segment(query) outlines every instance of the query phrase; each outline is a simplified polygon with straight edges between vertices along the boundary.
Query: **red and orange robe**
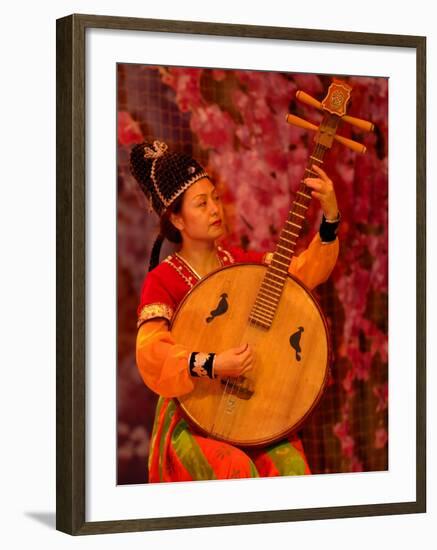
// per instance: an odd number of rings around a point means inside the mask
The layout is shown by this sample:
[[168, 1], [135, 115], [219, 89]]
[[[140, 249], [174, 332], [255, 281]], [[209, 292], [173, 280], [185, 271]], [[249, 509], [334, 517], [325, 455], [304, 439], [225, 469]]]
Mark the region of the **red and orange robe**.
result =
[[[159, 395], [149, 452], [149, 482], [160, 482], [278, 476], [310, 474], [310, 470], [300, 441], [296, 435], [262, 449], [248, 451], [198, 434], [182, 417], [176, 401], [172, 399], [190, 392], [195, 384], [189, 372], [188, 359], [192, 350], [185, 348], [183, 344], [175, 342], [169, 330], [169, 323], [180, 302], [201, 277], [176, 253], [169, 256], [146, 276], [143, 284], [138, 312], [138, 330], [136, 350], [137, 365], [143, 380], [148, 387]], [[337, 260], [339, 247], [338, 240], [328, 243], [322, 243], [318, 232], [306, 250], [292, 259], [289, 271], [311, 289], [323, 282], [328, 278]], [[222, 266], [243, 262], [269, 263], [271, 255], [257, 252], [246, 252], [236, 247], [224, 248], [218, 245], [217, 254]]]

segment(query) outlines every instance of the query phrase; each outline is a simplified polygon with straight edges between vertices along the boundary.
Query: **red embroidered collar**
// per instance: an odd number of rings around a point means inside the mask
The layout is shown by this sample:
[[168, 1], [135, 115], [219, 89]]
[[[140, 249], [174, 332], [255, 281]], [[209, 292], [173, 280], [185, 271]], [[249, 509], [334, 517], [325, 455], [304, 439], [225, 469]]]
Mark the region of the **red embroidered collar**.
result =
[[[164, 261], [174, 268], [179, 275], [191, 289], [201, 278], [202, 278], [190, 264], [181, 256], [176, 252], [165, 259]], [[231, 253], [220, 246], [217, 246], [216, 253], [221, 267], [228, 265], [233, 264], [235, 261]]]

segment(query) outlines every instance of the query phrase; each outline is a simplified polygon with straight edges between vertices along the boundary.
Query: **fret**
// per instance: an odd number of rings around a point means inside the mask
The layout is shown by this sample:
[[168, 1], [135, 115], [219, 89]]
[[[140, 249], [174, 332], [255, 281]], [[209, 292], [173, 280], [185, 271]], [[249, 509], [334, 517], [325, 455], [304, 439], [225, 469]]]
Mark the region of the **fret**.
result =
[[277, 306], [279, 302], [279, 298], [278, 298], [276, 303], [276, 307]]
[[[281, 261], [277, 260], [272, 260], [271, 264], [270, 264], [269, 268], [273, 266], [272, 265], [276, 268], [276, 270], [283, 274], [284, 276], [285, 277], [288, 272], [289, 264], [289, 263], [286, 264]], [[280, 265], [276, 265], [272, 262], [276, 262]]]
[[258, 319], [266, 323], [267, 324], [271, 324], [273, 320], [273, 316], [271, 314], [267, 316], [268, 315], [265, 315], [260, 312], [252, 311], [250, 315], [253, 318]]
[[276, 311], [276, 307], [275, 306], [271, 306], [271, 302], [263, 298], [261, 298], [258, 294], [255, 304], [259, 301], [257, 300], [259, 300], [264, 303], [268, 305], [269, 307], [275, 311]]
[[297, 213], [298, 212], [294, 212], [291, 214], [300, 217], [298, 218], [305, 219], [305, 216], [302, 215]]
[[[290, 260], [289, 256], [286, 256], [276, 251], [275, 250], [275, 255], [279, 256], [283, 258], [284, 258], [289, 261]], [[277, 245], [277, 248], [284, 248], [279, 245]], [[285, 249], [288, 251], [289, 251], [289, 249]]]
[[271, 306], [267, 306], [263, 304], [260, 304], [256, 301], [252, 311], [253, 312], [260, 311], [258, 312], [268, 314], [273, 316], [276, 312], [276, 308]]
[[[294, 250], [290, 248], [284, 246], [280, 244], [277, 244], [277, 248], [281, 248], [281, 249], [285, 250], [291, 254], [295, 251]], [[293, 245], [297, 244], [296, 243], [295, 241], [287, 240], [289, 239], [280, 238], [279, 241], [280, 243], [283, 239], [284, 240], [288, 243], [290, 243]]]
[[[281, 272], [281, 278], [270, 271], [268, 271], [265, 276], [265, 279], [269, 281], [271, 284], [276, 285], [277, 289], [278, 290], [282, 291], [283, 285], [285, 281], [285, 276], [284, 272]], [[273, 278], [274, 276], [276, 279], [275, 281]]]
[[[299, 191], [297, 191], [297, 194], [301, 195], [307, 198], [307, 199], [311, 199], [312, 197], [309, 195], [303, 192]], [[303, 180], [302, 183], [304, 183]]]
[[[276, 289], [274, 290], [281, 290], [282, 292], [284, 282], [285, 281], [281, 280], [281, 284], [269, 278], [266, 280], [272, 285], [274, 286], [272, 287]], [[270, 276], [267, 273], [266, 278]]]
[[302, 226], [299, 225], [291, 221], [287, 220], [286, 223], [292, 225], [296, 227], [300, 230], [301, 230]]
[[299, 237], [299, 235], [293, 232], [289, 231], [285, 229], [283, 229], [282, 232], [284, 232], [288, 234], [292, 235], [296, 237]]
[[[281, 296], [281, 292], [278, 292], [278, 288], [274, 287], [276, 286], [271, 286], [272, 284], [274, 285], [275, 283], [268, 280], [264, 280], [261, 286], [261, 290], [264, 291], [269, 292], [273, 295], [278, 298]], [[267, 286], [269, 290], [264, 289], [263, 286], [263, 285]], [[281, 286], [281, 291], [283, 287], [284, 286]]]
[[270, 265], [268, 269], [268, 273], [270, 273], [271, 268], [282, 275], [282, 281], [285, 281], [287, 274], [284, 270], [271, 265]]
[[253, 318], [269, 325], [270, 325], [273, 320], [273, 317], [263, 317], [263, 316], [253, 312], [251, 312], [250, 317], [251, 318]]
[[285, 278], [284, 277], [280, 277], [270, 272], [265, 276], [270, 276], [275, 278], [281, 282], [282, 284], [285, 280]]
[[276, 277], [282, 281], [280, 282], [284, 282], [287, 277], [288, 273], [288, 265], [290, 264], [287, 264], [287, 270], [274, 266], [271, 263], [267, 269], [266, 277], [271, 274], [273, 275], [272, 270], [276, 271]]
[[308, 157], [316, 161], [321, 163], [322, 164], [323, 164], [323, 160], [320, 159], [314, 156], [312, 156]]
[[[310, 173], [316, 176], [318, 176], [318, 173], [314, 171], [309, 168], [306, 168], [305, 171]], [[302, 184], [303, 182], [305, 186], [306, 185], [303, 179], [302, 182]]]
[[[272, 311], [273, 315], [276, 313], [276, 309], [278, 306], [280, 298], [277, 298], [274, 304], [274, 308], [275, 308], [273, 312]], [[252, 308], [252, 312], [253, 310], [255, 308]]]
[[[278, 253], [280, 252], [275, 251], [274, 254], [273, 259], [272, 257], [271, 263], [276, 262], [282, 266], [283, 266], [288, 270], [289, 263], [290, 261], [290, 257], [286, 257], [282, 254]], [[285, 262], [282, 260], [277, 257], [280, 256], [285, 259], [288, 261], [286, 262]]]
[[276, 252], [272, 260], [270, 265], [276, 265], [273, 262], [280, 264], [280, 266], [284, 266], [288, 271], [289, 263], [285, 263], [278, 259], [276, 259]]
[[282, 293], [283, 287], [285, 282], [285, 278], [281, 280], [281, 284], [279, 284], [268, 277], [270, 273], [269, 271], [265, 276], [262, 283], [261, 288], [264, 283], [268, 286], [270, 293], [274, 293], [275, 297], [280, 297]]
[[290, 239], [288, 239], [285, 237], [284, 237], [282, 233], [287, 233], [287, 235], [294, 235], [292, 236], [297, 237], [299, 236], [295, 234], [290, 231], [285, 230], [287, 229], [283, 229], [281, 232], [281, 233], [278, 240], [281, 241], [283, 240], [288, 243], [290, 242]]
[[270, 327], [273, 320], [273, 319], [268, 318], [264, 318], [254, 314], [251, 314], [251, 318], [257, 321], [266, 325], [268, 326], [266, 327]]
[[286, 250], [291, 254], [293, 253], [293, 247], [289, 247], [285, 244], [283, 243], [293, 243], [293, 241], [288, 238], [285, 237], [281, 235], [279, 237], [277, 246], [281, 246], [282, 248]]
[[308, 209], [308, 206], [304, 205], [303, 204], [296, 201], [293, 201], [293, 205], [294, 204], [301, 207], [305, 209]]

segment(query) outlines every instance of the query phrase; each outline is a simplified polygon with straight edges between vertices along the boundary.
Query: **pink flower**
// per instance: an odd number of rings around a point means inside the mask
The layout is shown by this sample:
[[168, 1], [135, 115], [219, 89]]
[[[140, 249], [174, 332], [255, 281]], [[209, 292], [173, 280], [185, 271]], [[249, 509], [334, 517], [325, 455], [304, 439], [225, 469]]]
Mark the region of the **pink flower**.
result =
[[346, 435], [340, 440], [343, 454], [348, 457], [352, 457], [354, 450], [355, 443], [353, 438], [349, 435]]
[[344, 421], [338, 423], [333, 426], [333, 432], [339, 439], [346, 437], [349, 432], [349, 428], [350, 428], [348, 420], [342, 420]]
[[376, 408], [376, 412], [381, 412], [388, 409], [388, 383], [384, 383], [378, 386], [374, 386], [373, 390], [373, 394], [376, 396], [378, 400]]
[[289, 161], [288, 155], [283, 151], [276, 148], [270, 150], [266, 152], [265, 159], [270, 168], [278, 172], [282, 172], [287, 170]]
[[343, 379], [342, 384], [344, 391], [348, 394], [354, 393], [353, 392], [353, 383], [355, 379], [355, 373], [353, 369], [349, 369], [346, 374], [345, 378]]
[[229, 114], [221, 110], [219, 106], [214, 104], [204, 107], [200, 107], [193, 112], [191, 119], [191, 129], [198, 135], [200, 143], [204, 149], [213, 148], [219, 150], [232, 145], [234, 132], [234, 123]]
[[117, 124], [118, 122], [118, 142], [122, 145], [130, 145], [136, 143], [141, 143], [143, 140], [143, 136], [139, 125], [131, 116], [129, 112], [125, 111], [120, 111], [118, 114]]
[[126, 440], [123, 444], [118, 447], [118, 456], [119, 460], [123, 460], [127, 461], [131, 460], [134, 455], [135, 451], [134, 450], [134, 445], [132, 441], [130, 440]]
[[388, 439], [388, 434], [386, 429], [384, 428], [379, 428], [375, 431], [375, 435], [374, 446], [377, 449], [381, 449], [385, 447], [387, 443]]
[[202, 69], [190, 68], [182, 68], [172, 67], [167, 71], [161, 79], [176, 91], [176, 100], [181, 111], [184, 112], [195, 109], [204, 103], [201, 93], [200, 86], [200, 78], [202, 73]]

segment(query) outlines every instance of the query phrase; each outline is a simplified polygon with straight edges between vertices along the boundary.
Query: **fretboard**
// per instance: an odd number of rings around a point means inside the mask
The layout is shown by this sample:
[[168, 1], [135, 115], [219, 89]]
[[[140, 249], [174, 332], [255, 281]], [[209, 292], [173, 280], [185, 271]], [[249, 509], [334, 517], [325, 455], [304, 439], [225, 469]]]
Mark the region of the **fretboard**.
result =
[[311, 193], [312, 189], [307, 186], [304, 181], [307, 177], [319, 177], [318, 173], [312, 169], [314, 165], [322, 166], [326, 148], [318, 143], [309, 159], [305, 171], [289, 213], [279, 237], [271, 262], [268, 267], [249, 317], [249, 322], [268, 330], [272, 324], [288, 274], [292, 258], [295, 252], [296, 244], [301, 232], [311, 200]]

